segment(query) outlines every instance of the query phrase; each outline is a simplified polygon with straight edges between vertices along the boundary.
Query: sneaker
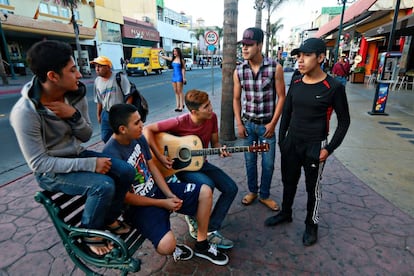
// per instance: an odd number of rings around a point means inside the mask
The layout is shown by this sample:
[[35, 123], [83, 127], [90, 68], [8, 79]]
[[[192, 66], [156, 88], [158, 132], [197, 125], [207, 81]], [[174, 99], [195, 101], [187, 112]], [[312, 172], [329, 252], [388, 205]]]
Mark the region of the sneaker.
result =
[[304, 233], [303, 236], [303, 245], [306, 246], [310, 246], [316, 243], [318, 238], [318, 224], [306, 224], [306, 228]]
[[207, 259], [208, 260], [214, 264], [219, 265], [225, 265], [227, 264], [229, 260], [227, 255], [223, 253], [220, 252], [217, 248], [215, 244], [210, 244], [209, 248], [202, 250], [197, 249], [197, 246], [195, 249], [195, 255], [201, 258]]
[[225, 249], [229, 249], [233, 247], [234, 245], [233, 241], [232, 241], [222, 236], [217, 230], [209, 233], [208, 234], [207, 238], [209, 242], [209, 243], [214, 244], [218, 247], [216, 248]]
[[280, 213], [274, 216], [272, 216], [266, 219], [264, 224], [266, 225], [264, 226], [275, 226], [284, 223], [288, 223], [292, 222], [292, 216], [284, 213], [282, 212], [280, 212]]
[[189, 229], [189, 233], [192, 238], [197, 239], [198, 227], [197, 221], [191, 216], [185, 215], [185, 219], [188, 225]]
[[177, 244], [174, 252], [173, 253], [173, 258], [175, 262], [179, 261], [183, 261], [190, 260], [193, 256], [193, 251], [191, 248], [184, 244]]

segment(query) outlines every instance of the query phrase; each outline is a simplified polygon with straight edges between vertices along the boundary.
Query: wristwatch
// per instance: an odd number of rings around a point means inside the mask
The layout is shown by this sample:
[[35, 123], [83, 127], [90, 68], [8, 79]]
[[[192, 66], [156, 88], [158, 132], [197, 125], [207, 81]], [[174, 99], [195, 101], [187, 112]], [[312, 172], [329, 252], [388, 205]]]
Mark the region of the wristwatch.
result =
[[76, 109], [75, 113], [68, 119], [70, 122], [74, 123], [78, 122], [81, 118], [81, 113]]

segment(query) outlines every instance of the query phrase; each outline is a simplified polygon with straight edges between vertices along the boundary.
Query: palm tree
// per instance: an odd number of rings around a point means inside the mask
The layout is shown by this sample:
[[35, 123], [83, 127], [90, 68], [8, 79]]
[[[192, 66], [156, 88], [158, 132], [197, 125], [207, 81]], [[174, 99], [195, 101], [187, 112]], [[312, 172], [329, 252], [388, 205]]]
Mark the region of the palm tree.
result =
[[254, 7], [256, 10], [256, 14], [255, 27], [257, 28], [261, 28], [262, 22], [262, 11], [265, 7], [265, 0], [255, 0], [255, 4]]
[[234, 115], [232, 106], [233, 96], [233, 73], [235, 69], [236, 63], [237, 33], [238, 5], [238, 0], [224, 0], [223, 45], [222, 79], [222, 94], [221, 107], [220, 130], [220, 139], [224, 141], [232, 141], [236, 139], [234, 129]]
[[79, 27], [76, 20], [74, 11], [77, 7], [78, 4], [82, 2], [82, 0], [62, 0], [62, 5], [68, 7], [71, 11], [71, 22], [73, 26], [75, 35], [76, 48], [78, 53], [78, 58], [77, 63], [79, 67], [82, 74], [84, 74], [87, 72], [82, 72], [84, 68], [80, 66], [81, 51], [81, 47], [79, 37]]
[[199, 55], [202, 54], [202, 53], [200, 45], [200, 40], [203, 39], [204, 39], [205, 30], [206, 29], [198, 27], [200, 28], [198, 28], [194, 30], [195, 32], [195, 36], [198, 42], [197, 45], [198, 49], [198, 53]]
[[272, 57], [274, 56], [273, 52], [273, 48], [276, 44], [276, 40], [275, 37], [277, 32], [284, 27], [284, 25], [279, 23], [282, 21], [282, 18], [279, 18], [275, 23], [271, 23], [270, 28], [269, 37], [270, 35], [270, 56]]

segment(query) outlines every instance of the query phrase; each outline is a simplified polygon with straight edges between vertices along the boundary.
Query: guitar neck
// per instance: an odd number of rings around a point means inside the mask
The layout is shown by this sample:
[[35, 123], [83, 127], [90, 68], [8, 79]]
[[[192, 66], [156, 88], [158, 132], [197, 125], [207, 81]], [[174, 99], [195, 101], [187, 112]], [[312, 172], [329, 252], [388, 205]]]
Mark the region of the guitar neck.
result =
[[[220, 152], [220, 148], [202, 148], [204, 149], [191, 150], [191, 155], [194, 156], [199, 156], [218, 155]], [[237, 147], [226, 147], [226, 151], [230, 153], [235, 153], [246, 152], [250, 151], [250, 147], [248, 146], [239, 146]]]

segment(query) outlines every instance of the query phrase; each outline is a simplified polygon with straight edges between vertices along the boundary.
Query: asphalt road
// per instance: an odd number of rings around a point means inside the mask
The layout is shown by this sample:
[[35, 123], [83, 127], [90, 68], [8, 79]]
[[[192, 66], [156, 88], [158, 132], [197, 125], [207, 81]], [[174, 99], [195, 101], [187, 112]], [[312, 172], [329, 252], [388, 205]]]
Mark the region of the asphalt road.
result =
[[[0, 118], [0, 149], [2, 160], [0, 163], [0, 186], [16, 179], [30, 172], [22, 155], [18, 146], [16, 138], [9, 122], [9, 114], [12, 107], [19, 98], [21, 94], [17, 93], [16, 94], [0, 95], [0, 114], [3, 114]], [[150, 112], [147, 121], [151, 122], [151, 114], [159, 114], [175, 107], [175, 98], [171, 84], [171, 79], [172, 71], [167, 71], [160, 75], [150, 75], [146, 77], [138, 76], [132, 76], [128, 78], [135, 83], [137, 87], [148, 101]], [[221, 70], [215, 67], [213, 75], [210, 67], [203, 70], [197, 70], [187, 71], [187, 78], [188, 82], [184, 89], [186, 91], [195, 88], [208, 91], [213, 91], [213, 83], [219, 83], [221, 87]], [[86, 145], [92, 144], [100, 140], [100, 129], [96, 117], [96, 105], [93, 100], [93, 84], [87, 84], [88, 93], [89, 113], [93, 126], [94, 130], [92, 138]], [[212, 83], [212, 77], [214, 77], [214, 81]]]

